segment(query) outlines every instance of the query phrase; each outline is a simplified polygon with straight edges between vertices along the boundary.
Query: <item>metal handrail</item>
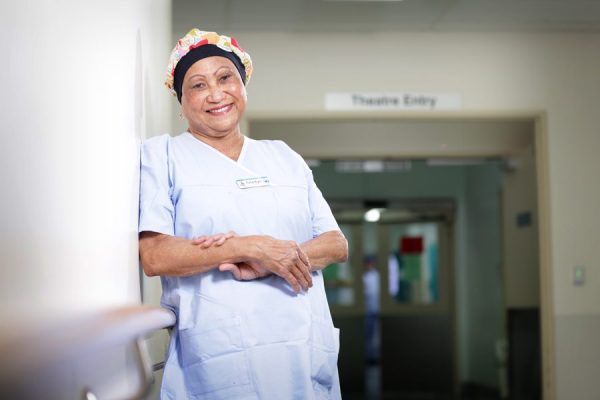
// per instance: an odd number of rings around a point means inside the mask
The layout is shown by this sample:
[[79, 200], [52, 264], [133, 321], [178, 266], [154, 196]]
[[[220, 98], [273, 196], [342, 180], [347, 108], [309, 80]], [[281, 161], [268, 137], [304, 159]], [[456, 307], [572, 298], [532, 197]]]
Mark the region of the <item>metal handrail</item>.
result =
[[[49, 383], [42, 380], [55, 368], [59, 368], [65, 363], [74, 362], [110, 349], [133, 344], [141, 381], [141, 385], [131, 399], [143, 399], [149, 390], [153, 381], [153, 371], [155, 367], [150, 363], [148, 351], [145, 346], [144, 337], [158, 330], [172, 327], [176, 320], [174, 313], [164, 308], [149, 306], [131, 306], [99, 312], [93, 315], [66, 319], [22, 332], [16, 331], [9, 337], [0, 334], [0, 391], [9, 398], [37, 398], [36, 390], [41, 391], [41, 386]], [[95, 399], [94, 393], [82, 384], [83, 399]]]

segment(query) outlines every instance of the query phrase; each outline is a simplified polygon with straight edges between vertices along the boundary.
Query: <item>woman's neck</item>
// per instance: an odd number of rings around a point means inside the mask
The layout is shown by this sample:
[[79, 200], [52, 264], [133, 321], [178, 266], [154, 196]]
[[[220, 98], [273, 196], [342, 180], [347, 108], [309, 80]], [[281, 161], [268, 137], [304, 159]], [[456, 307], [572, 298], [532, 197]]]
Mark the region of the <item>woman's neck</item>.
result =
[[231, 133], [224, 136], [209, 136], [194, 132], [189, 127], [187, 131], [199, 140], [212, 147], [233, 160], [237, 161], [240, 155], [244, 141], [244, 137], [239, 129]]

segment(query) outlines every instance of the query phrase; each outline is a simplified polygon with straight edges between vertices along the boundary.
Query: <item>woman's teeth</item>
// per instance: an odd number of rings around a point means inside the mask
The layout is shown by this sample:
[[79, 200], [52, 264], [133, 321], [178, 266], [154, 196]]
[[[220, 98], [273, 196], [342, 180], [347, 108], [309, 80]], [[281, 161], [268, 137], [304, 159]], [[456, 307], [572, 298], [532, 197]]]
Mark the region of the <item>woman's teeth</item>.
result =
[[229, 106], [227, 105], [228, 106], [224, 106], [221, 108], [209, 110], [210, 113], [216, 113], [223, 112], [227, 110]]

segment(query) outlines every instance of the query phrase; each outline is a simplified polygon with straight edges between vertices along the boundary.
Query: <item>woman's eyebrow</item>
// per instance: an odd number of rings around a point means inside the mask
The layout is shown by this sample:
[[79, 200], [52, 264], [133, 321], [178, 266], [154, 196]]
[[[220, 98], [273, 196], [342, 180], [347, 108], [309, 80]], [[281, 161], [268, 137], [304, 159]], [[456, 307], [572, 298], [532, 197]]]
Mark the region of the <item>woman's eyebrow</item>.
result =
[[223, 69], [225, 69], [231, 72], [232, 71], [230, 67], [228, 66], [222, 66], [220, 67], [216, 70], [214, 74], [216, 75], [217, 74]]
[[[222, 69], [224, 69], [230, 72], [232, 71], [230, 67], [226, 66], [221, 66], [223, 67], [220, 67], [215, 71], [213, 75], [217, 75]], [[202, 74], [198, 73], [197, 73], [190, 76], [189, 79], [190, 80], [196, 77], [198, 77], [205, 78], [206, 76]]]
[[189, 81], [190, 80], [196, 77], [200, 77], [205, 78], [205, 76], [201, 74], [197, 73], [192, 75], [189, 77]]

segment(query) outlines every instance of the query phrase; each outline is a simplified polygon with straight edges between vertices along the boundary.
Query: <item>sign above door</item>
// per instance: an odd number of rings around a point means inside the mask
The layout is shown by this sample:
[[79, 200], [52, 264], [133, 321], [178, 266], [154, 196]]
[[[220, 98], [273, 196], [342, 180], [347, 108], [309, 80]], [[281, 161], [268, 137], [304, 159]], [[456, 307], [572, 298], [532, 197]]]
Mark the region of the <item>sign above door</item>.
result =
[[455, 93], [431, 93], [409, 92], [347, 92], [343, 93], [325, 93], [325, 110], [331, 111], [383, 110], [391, 111], [400, 110], [431, 111], [440, 110], [454, 110], [462, 108], [462, 99], [460, 95]]

